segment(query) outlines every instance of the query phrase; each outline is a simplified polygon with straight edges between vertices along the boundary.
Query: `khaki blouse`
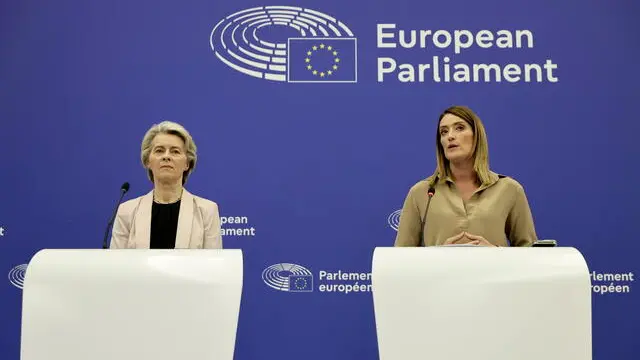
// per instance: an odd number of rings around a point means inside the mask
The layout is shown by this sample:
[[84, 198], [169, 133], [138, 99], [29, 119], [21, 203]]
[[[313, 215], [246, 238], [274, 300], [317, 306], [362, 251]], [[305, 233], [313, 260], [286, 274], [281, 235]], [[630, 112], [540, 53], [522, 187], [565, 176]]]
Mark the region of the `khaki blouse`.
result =
[[479, 187], [468, 201], [464, 202], [457, 192], [454, 183], [450, 178], [436, 183], [426, 219], [425, 224], [421, 224], [427, 205], [430, 178], [425, 179], [412, 186], [404, 202], [395, 243], [396, 247], [420, 246], [420, 239], [423, 232], [425, 246], [441, 245], [450, 237], [465, 231], [475, 235], [480, 235], [493, 244], [499, 246], [531, 246], [537, 239], [532, 214], [523, 187], [515, 179], [492, 173], [492, 181]]

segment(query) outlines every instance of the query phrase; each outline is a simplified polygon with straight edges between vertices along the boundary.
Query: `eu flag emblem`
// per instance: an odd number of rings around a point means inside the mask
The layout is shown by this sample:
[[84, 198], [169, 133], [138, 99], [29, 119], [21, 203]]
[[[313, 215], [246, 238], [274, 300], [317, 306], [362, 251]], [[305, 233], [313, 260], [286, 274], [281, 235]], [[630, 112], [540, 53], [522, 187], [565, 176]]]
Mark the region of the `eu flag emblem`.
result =
[[289, 292], [313, 292], [313, 275], [289, 275]]
[[288, 82], [295, 83], [353, 83], [357, 82], [357, 40], [353, 38], [288, 38], [288, 57], [287, 61], [288, 67]]

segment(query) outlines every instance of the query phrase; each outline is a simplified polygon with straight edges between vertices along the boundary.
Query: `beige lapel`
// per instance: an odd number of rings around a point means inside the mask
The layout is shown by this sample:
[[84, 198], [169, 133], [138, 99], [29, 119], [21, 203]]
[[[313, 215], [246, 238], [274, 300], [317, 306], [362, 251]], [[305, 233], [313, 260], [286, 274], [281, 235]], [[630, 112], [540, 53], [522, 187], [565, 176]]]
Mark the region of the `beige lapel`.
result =
[[189, 248], [193, 218], [194, 197], [185, 189], [183, 189], [179, 213], [175, 248], [185, 249]]
[[142, 197], [137, 212], [135, 222], [136, 231], [134, 240], [136, 244], [136, 248], [149, 249], [150, 245], [151, 216], [153, 200], [153, 190]]

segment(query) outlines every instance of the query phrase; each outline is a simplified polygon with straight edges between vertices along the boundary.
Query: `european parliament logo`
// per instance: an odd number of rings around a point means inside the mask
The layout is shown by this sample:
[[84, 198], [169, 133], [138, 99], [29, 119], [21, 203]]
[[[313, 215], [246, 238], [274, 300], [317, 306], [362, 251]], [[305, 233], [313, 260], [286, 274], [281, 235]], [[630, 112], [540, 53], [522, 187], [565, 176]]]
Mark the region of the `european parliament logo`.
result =
[[313, 274], [306, 268], [297, 264], [285, 263], [279, 263], [270, 266], [263, 270], [262, 275], [262, 279], [267, 286], [280, 291], [291, 292], [313, 292]]
[[25, 276], [28, 265], [29, 264], [21, 264], [11, 269], [8, 274], [8, 278], [10, 283], [16, 287], [23, 290]]
[[312, 9], [289, 6], [264, 6], [242, 10], [232, 14], [219, 21], [214, 27], [210, 36], [210, 45], [216, 57], [230, 68], [246, 75], [267, 80], [295, 83], [357, 83], [357, 40], [352, 32], [345, 24], [334, 17]]
[[398, 231], [400, 220], [402, 209], [400, 209], [393, 212], [388, 216], [387, 221], [390, 227], [396, 231]]

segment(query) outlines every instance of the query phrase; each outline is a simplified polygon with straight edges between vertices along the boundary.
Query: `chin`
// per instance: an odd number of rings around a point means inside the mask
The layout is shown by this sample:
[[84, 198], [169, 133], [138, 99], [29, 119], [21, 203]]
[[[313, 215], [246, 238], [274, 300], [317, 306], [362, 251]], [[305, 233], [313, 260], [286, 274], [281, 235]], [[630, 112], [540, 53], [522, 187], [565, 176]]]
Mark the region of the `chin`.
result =
[[447, 160], [450, 162], [458, 162], [463, 161], [467, 159], [467, 157], [459, 154], [457, 154], [453, 155], [447, 156]]
[[154, 173], [154, 178], [158, 179], [160, 181], [165, 183], [169, 182], [173, 182], [178, 180], [178, 176], [176, 176], [172, 174], [161, 174], [163, 173], [159, 174], [156, 176]]

